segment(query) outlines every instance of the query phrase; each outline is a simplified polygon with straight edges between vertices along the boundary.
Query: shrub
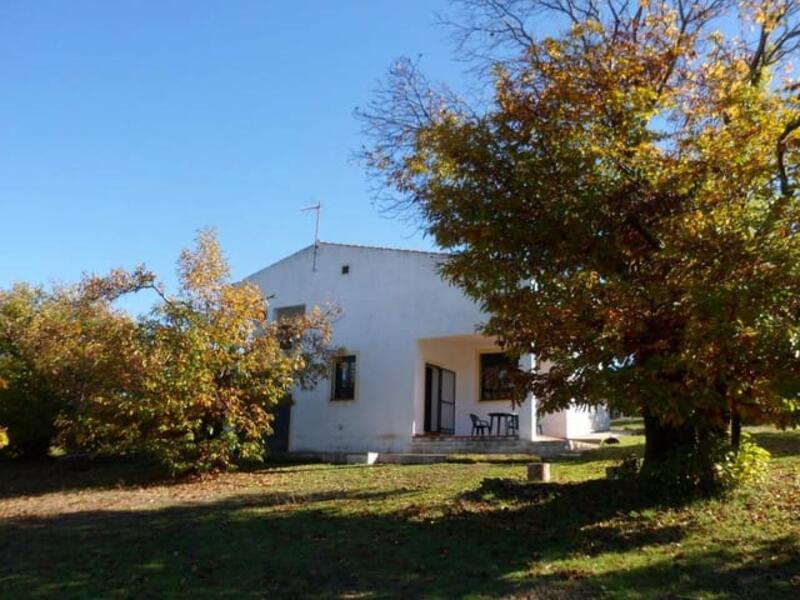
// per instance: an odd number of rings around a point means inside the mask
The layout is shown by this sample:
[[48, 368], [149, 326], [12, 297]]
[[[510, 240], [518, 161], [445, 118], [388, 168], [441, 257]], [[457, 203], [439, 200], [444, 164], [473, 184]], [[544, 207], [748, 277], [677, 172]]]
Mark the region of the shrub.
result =
[[663, 492], [679, 494], [695, 493], [712, 494], [725, 494], [741, 486], [748, 485], [758, 482], [766, 475], [768, 462], [771, 457], [770, 453], [753, 442], [749, 434], [743, 433], [738, 450], [732, 448], [728, 437], [723, 435], [717, 436], [708, 441], [708, 446], [691, 446], [697, 451], [683, 450], [676, 450], [664, 461], [646, 466], [640, 472], [640, 478], [649, 486]]
[[767, 450], [757, 445], [748, 433], [743, 433], [738, 452], [731, 449], [724, 452], [715, 465], [719, 483], [722, 489], [732, 489], [741, 485], [748, 485], [756, 483], [764, 479], [771, 456]]

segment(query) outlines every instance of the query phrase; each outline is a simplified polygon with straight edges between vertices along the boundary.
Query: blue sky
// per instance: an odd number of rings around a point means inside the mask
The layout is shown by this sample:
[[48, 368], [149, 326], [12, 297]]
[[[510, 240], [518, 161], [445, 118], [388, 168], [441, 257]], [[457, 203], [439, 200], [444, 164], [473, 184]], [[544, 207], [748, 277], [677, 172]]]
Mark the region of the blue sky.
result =
[[435, 25], [434, 12], [446, 3], [432, 0], [242, 1], [49, 1], [5, 0], [0, 5], [0, 288], [20, 280], [39, 282], [76, 280], [83, 271], [102, 272], [114, 266], [131, 267], [143, 261], [172, 285], [176, 256], [202, 226], [216, 226], [236, 277], [244, 276], [313, 241], [313, 219], [299, 210], [312, 202], [323, 202], [321, 239], [329, 241], [422, 248], [433, 247], [410, 224], [381, 216], [371, 204], [370, 185], [361, 166], [352, 161], [351, 154], [363, 141], [352, 110], [365, 102], [393, 59], [421, 54], [423, 69], [435, 79], [458, 80], [465, 66], [454, 61], [443, 31]]

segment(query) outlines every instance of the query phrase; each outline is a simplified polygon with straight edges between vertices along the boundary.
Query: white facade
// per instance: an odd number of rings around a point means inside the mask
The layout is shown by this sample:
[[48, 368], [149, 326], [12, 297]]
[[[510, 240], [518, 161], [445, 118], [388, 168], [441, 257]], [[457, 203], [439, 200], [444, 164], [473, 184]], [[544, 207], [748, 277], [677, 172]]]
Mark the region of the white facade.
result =
[[[533, 440], [537, 433], [533, 399], [513, 409], [508, 401], [478, 401], [479, 353], [498, 350], [492, 339], [476, 333], [479, 325], [487, 319], [478, 306], [438, 276], [437, 265], [444, 258], [442, 254], [325, 243], [320, 243], [315, 251], [312, 245], [248, 277], [270, 298], [271, 319], [280, 308], [304, 305], [308, 311], [314, 306], [337, 306], [341, 315], [333, 322], [334, 344], [356, 357], [355, 399], [331, 400], [331, 380], [324, 380], [314, 389], [295, 391], [289, 431], [289, 450], [300, 452], [406, 452], [414, 436], [425, 433], [425, 365], [444, 368], [455, 373], [455, 435], [471, 435], [470, 412], [486, 419], [489, 412], [516, 412], [519, 416], [519, 438]], [[572, 410], [543, 417], [539, 433], [551, 437], [577, 437], [608, 426], [604, 411], [587, 412]]]

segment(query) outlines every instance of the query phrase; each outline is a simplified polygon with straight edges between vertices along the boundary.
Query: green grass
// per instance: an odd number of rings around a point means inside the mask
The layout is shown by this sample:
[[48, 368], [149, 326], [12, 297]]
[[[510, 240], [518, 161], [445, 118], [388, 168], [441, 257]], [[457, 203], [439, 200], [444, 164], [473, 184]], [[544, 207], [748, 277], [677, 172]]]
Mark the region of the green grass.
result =
[[173, 484], [162, 481], [157, 468], [133, 464], [56, 461], [37, 464], [0, 464], [0, 598], [290, 598], [313, 597], [380, 598], [392, 597], [471, 598], [796, 598], [800, 593], [800, 434], [758, 430], [755, 437], [775, 455], [767, 482], [724, 501], [702, 500], [676, 507], [647, 498], [625, 483], [602, 480], [605, 467], [642, 450], [642, 437], [621, 437], [622, 444], [559, 460], [553, 466], [553, 484], [527, 484], [517, 456], [493, 463], [462, 463], [422, 466], [348, 466], [280, 464], [256, 470]]

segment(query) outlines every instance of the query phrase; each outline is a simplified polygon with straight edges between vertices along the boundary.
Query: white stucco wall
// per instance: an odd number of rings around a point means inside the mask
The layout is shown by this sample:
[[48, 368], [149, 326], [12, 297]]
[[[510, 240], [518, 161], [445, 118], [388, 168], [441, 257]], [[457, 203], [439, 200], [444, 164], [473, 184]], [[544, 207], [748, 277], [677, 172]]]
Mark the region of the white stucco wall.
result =
[[539, 416], [541, 425], [541, 434], [550, 437], [567, 438], [569, 433], [568, 422], [567, 424], [568, 411], [560, 411], [562, 412], [543, 414]]
[[604, 407], [587, 408], [585, 407], [575, 407], [568, 410], [567, 424], [568, 426], [566, 437], [575, 438], [589, 433], [608, 430], [610, 425], [608, 410]]
[[543, 435], [551, 437], [568, 438], [577, 438], [591, 433], [609, 430], [609, 420], [607, 408], [601, 407], [595, 408], [573, 407], [565, 411], [542, 415], [541, 419]]
[[[609, 419], [607, 409], [603, 407], [595, 408], [588, 408], [574, 406], [566, 410], [555, 413], [543, 414], [538, 416], [541, 427], [541, 434], [548, 437], [573, 438], [596, 432], [604, 431], [609, 428]], [[544, 362], [539, 364], [538, 368], [546, 371], [553, 363]]]

